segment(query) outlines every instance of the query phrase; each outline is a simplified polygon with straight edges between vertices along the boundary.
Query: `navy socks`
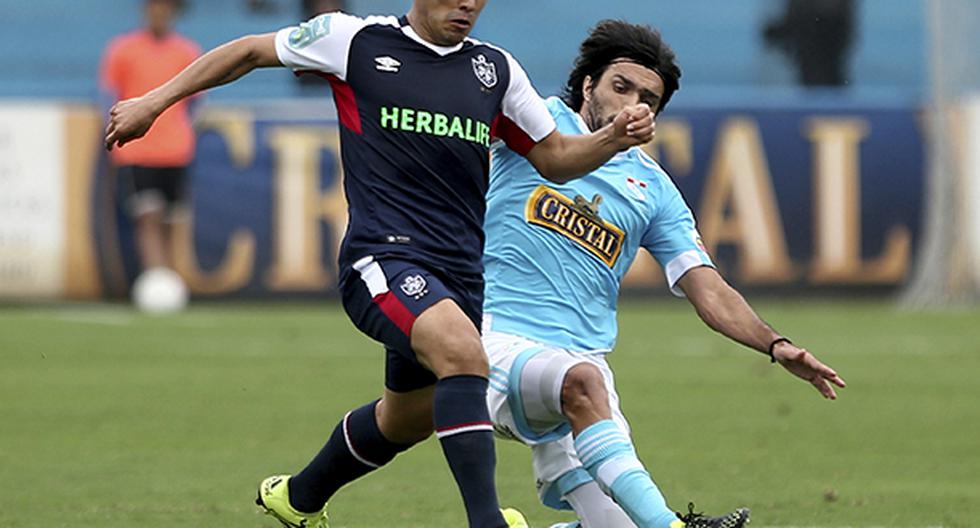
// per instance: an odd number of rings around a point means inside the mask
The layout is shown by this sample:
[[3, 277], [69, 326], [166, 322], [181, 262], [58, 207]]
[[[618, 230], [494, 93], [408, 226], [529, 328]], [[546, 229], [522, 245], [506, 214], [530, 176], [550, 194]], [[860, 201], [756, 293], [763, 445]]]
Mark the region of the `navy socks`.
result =
[[289, 486], [290, 504], [299, 512], [312, 513], [321, 510], [331, 496], [344, 485], [388, 463], [399, 453], [408, 449], [410, 445], [396, 444], [389, 441], [382, 435], [375, 418], [376, 401], [348, 413], [336, 427], [328, 441], [317, 455], [302, 471], [291, 478]]
[[488, 379], [473, 375], [458, 375], [440, 379], [436, 385], [434, 400], [434, 421], [436, 432], [463, 498], [471, 528], [489, 528], [508, 527], [499, 510], [494, 478], [495, 456], [492, 424], [486, 402]]
[[[500, 513], [494, 479], [495, 459], [493, 429], [486, 403], [488, 379], [473, 375], [458, 375], [441, 379], [436, 383], [433, 406], [433, 416], [436, 433], [462, 496], [471, 528], [506, 528], [507, 524]], [[330, 497], [344, 485], [384, 465], [411, 446], [392, 443], [382, 435], [375, 418], [376, 401], [348, 413], [335, 429], [325, 446], [303, 470], [290, 479], [289, 498], [291, 506], [302, 513], [313, 513], [322, 509]]]

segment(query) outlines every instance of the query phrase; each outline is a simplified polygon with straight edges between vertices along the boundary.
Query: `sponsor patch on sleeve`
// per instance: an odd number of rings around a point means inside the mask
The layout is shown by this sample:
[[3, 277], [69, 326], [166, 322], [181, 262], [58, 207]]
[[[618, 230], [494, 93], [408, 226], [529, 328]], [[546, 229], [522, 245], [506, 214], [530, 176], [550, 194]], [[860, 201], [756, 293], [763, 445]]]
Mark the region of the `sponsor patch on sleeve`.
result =
[[330, 33], [330, 14], [323, 14], [301, 24], [289, 34], [288, 45], [295, 49], [302, 49], [322, 38]]

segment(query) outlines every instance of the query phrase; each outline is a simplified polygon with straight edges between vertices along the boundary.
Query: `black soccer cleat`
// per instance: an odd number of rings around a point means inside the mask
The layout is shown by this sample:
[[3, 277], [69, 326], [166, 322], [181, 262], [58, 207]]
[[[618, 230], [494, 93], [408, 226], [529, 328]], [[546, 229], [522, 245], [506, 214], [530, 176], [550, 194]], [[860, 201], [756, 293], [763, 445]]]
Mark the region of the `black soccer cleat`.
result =
[[741, 528], [745, 526], [749, 523], [749, 516], [750, 512], [748, 508], [740, 508], [730, 513], [717, 517], [706, 517], [703, 513], [699, 513], [694, 512], [694, 503], [689, 503], [688, 508], [688, 514], [682, 515], [677, 511], [677, 515], [685, 528]]

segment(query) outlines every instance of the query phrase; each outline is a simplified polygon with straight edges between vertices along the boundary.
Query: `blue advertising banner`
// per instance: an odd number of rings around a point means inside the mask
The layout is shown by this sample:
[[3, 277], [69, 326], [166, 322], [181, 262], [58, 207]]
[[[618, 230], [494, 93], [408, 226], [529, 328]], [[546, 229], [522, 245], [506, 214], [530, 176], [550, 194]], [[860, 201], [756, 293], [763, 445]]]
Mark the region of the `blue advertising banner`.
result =
[[[703, 239], [725, 276], [738, 287], [791, 289], [891, 290], [906, 281], [920, 227], [923, 184], [923, 142], [915, 110], [908, 108], [840, 108], [691, 109], [672, 112], [658, 120], [656, 140], [645, 148], [667, 169], [695, 212]], [[197, 158], [192, 170], [193, 214], [178, 226], [175, 238], [176, 266], [197, 296], [321, 295], [335, 289], [337, 247], [345, 229], [347, 218], [339, 155], [338, 125], [329, 110], [303, 112], [300, 102], [280, 107], [211, 109], [201, 120]], [[126, 218], [116, 214], [117, 229], [103, 229], [102, 247], [119, 246], [117, 251], [103, 251], [106, 285], [123, 284], [135, 274]], [[645, 253], [637, 260], [627, 279], [629, 291], [665, 291], [661, 272]]]

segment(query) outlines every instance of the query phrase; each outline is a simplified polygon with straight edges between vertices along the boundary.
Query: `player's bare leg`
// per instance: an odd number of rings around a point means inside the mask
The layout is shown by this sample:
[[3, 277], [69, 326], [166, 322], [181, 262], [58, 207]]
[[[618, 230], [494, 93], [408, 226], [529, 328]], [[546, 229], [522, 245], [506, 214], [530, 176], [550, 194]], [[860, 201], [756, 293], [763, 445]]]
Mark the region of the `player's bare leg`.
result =
[[[672, 528], [679, 522], [675, 513], [668, 508], [665, 499], [638, 458], [628, 433], [613, 420], [605, 381], [599, 368], [589, 363], [581, 363], [568, 370], [562, 384], [561, 399], [562, 411], [572, 426], [575, 449], [585, 469], [602, 491], [613, 499], [635, 525], [641, 528]], [[598, 528], [612, 527], [609, 503], [586, 495], [590, 488], [580, 486], [578, 495], [570, 498], [581, 499], [578, 507], [586, 509], [582, 516], [598, 515], [603, 519]], [[573, 489], [567, 496], [575, 495]], [[587, 519], [594, 523], [596, 519]]]
[[403, 393], [385, 389], [384, 395], [375, 410], [378, 426], [385, 438], [397, 444], [413, 444], [421, 442], [430, 436], [434, 430], [433, 419], [433, 396], [436, 387], [432, 386], [417, 390]]
[[424, 311], [415, 321], [411, 335], [411, 345], [419, 360], [440, 379], [457, 375], [472, 375], [486, 377], [489, 371], [489, 366], [477, 328], [452, 299], [443, 299]]
[[139, 254], [142, 269], [146, 270], [159, 267], [171, 268], [171, 262], [169, 256], [168, 230], [165, 221], [165, 211], [161, 208], [154, 208], [141, 213], [136, 219], [136, 243]]
[[470, 527], [507, 527], [499, 509], [494, 478], [495, 457], [491, 423], [486, 403], [489, 367], [479, 334], [474, 324], [453, 300], [443, 299], [430, 307], [417, 318], [412, 329], [411, 344], [420, 362], [439, 377], [434, 391], [432, 420], [444, 452], [461, 493]]
[[568, 419], [572, 427], [573, 435], [577, 436], [586, 428], [602, 420], [610, 420], [612, 416], [608, 401], [609, 396], [601, 373], [597, 367], [586, 363], [581, 363], [569, 369], [563, 381], [561, 393], [561, 404], [562, 412]]

